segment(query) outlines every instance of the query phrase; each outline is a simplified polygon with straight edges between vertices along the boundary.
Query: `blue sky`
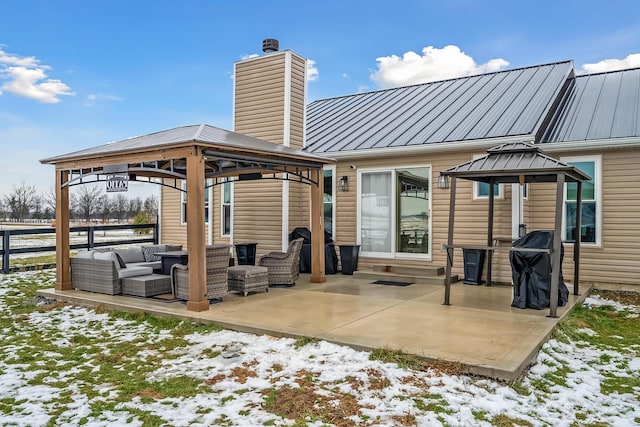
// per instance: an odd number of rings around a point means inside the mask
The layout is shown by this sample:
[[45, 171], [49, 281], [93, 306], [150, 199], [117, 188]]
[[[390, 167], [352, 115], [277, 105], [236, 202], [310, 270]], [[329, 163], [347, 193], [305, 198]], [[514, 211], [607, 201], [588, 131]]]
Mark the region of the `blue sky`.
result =
[[131, 137], [187, 124], [204, 123], [232, 130], [232, 64], [247, 55], [260, 54], [263, 38], [278, 38], [281, 49], [290, 49], [313, 61], [308, 101], [317, 99], [496, 70], [572, 59], [579, 73], [640, 66], [640, 1], [583, 1], [563, 0], [545, 1], [371, 1], [326, 0], [322, 2], [288, 1], [86, 1], [4, 0], [0, 20], [0, 198], [23, 181], [46, 193], [53, 188], [54, 167], [40, 164], [40, 159]]

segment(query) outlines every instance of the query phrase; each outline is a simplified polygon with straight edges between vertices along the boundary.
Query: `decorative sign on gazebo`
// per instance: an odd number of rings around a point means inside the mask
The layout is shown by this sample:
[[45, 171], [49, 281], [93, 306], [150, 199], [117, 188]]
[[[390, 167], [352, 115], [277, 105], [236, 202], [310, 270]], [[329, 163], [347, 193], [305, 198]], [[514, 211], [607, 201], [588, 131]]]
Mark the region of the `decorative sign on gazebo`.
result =
[[129, 178], [128, 174], [112, 174], [107, 176], [106, 183], [106, 192], [128, 192], [128, 186]]

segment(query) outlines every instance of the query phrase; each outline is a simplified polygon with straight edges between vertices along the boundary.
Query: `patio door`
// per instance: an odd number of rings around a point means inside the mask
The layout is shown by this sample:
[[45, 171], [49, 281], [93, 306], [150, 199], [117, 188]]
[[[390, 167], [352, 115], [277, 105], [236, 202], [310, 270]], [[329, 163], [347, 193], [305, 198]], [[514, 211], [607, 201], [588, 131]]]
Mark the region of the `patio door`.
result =
[[388, 170], [360, 171], [358, 217], [360, 244], [363, 255], [386, 257], [409, 258], [413, 257], [423, 259], [430, 255], [430, 182], [431, 168], [427, 166]]

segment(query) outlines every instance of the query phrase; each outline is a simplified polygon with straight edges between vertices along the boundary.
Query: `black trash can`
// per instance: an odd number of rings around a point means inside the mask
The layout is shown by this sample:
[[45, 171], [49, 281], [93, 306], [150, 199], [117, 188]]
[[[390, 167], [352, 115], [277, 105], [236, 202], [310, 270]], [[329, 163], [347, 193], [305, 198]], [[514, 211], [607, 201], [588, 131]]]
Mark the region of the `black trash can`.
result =
[[347, 275], [352, 275], [357, 269], [360, 245], [340, 245], [340, 258], [341, 262], [342, 274]]
[[482, 275], [485, 256], [485, 251], [477, 249], [467, 249], [463, 248], [464, 277], [463, 283], [470, 285], [480, 285]]
[[[325, 274], [329, 275], [336, 274], [338, 262], [336, 251], [333, 243], [327, 243], [325, 246]], [[299, 268], [299, 273], [311, 273], [311, 244], [303, 243], [301, 250]]]
[[241, 243], [239, 244], [235, 244], [236, 254], [238, 262], [238, 265], [255, 265], [255, 261], [256, 253], [257, 243]]

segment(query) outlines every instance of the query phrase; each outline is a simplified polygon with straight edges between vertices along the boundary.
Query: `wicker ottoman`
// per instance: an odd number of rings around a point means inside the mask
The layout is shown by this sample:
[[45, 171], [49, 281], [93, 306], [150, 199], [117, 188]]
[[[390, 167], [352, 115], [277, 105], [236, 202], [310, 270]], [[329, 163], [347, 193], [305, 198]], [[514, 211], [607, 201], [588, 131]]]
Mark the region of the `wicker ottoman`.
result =
[[240, 265], [238, 266], [228, 267], [228, 283], [229, 291], [243, 292], [245, 297], [250, 292], [263, 291], [268, 292], [269, 288], [268, 273], [268, 269], [265, 267], [250, 265]]
[[172, 291], [170, 281], [170, 276], [155, 274], [150, 275], [136, 276], [122, 279], [122, 294], [132, 295], [136, 296], [147, 297], [163, 294], [171, 293]]

